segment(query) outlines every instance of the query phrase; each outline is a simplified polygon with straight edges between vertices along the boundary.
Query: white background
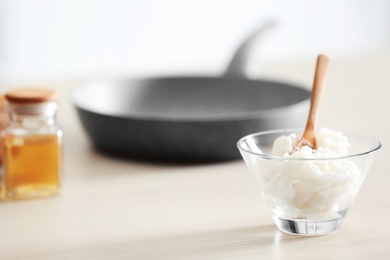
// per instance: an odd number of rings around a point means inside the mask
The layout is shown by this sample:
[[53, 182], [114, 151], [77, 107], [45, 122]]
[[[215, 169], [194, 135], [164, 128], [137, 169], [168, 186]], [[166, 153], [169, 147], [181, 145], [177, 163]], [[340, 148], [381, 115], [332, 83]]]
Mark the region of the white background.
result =
[[382, 0], [276, 0], [272, 1], [258, 0], [127, 0], [2, 0], [0, 4], [0, 80], [25, 79], [43, 79], [50, 78], [61, 79], [82, 78], [106, 75], [168, 74], [181, 73], [201, 74], [210, 73], [222, 73], [236, 48], [245, 37], [262, 23], [270, 19], [277, 21], [277, 26], [265, 38], [261, 39], [253, 52], [253, 67], [263, 64], [289, 62], [302, 59], [314, 59], [319, 52], [323, 52], [335, 58], [380, 51], [388, 48], [390, 41], [390, 1]]

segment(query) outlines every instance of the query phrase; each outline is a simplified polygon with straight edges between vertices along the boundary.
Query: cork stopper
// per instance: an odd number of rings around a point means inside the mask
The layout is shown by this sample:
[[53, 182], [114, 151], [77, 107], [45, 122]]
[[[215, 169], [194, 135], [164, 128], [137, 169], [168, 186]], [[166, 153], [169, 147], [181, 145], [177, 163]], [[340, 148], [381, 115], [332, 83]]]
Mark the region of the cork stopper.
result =
[[12, 113], [23, 115], [51, 114], [57, 107], [57, 94], [55, 90], [47, 88], [18, 88], [20, 89], [11, 90], [5, 94], [5, 99], [8, 103], [8, 110]]
[[52, 101], [56, 101], [57, 99], [57, 95], [56, 91], [51, 89], [45, 88], [22, 88], [18, 89], [12, 90], [6, 93], [5, 98], [8, 102], [16, 104], [37, 104]]

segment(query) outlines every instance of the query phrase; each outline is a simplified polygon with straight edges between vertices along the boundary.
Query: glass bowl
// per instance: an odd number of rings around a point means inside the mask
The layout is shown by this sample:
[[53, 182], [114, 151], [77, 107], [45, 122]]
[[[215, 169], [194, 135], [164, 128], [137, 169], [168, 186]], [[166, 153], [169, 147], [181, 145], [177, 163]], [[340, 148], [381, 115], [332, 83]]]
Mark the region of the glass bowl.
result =
[[375, 153], [381, 148], [381, 143], [374, 138], [362, 135], [344, 134], [350, 144], [348, 156], [325, 158], [295, 158], [270, 155], [275, 139], [281, 136], [296, 133], [298, 137], [302, 136], [302, 130], [276, 130], [256, 133], [241, 138], [237, 144], [240, 152], [249, 170], [259, 185], [264, 198], [271, 209], [273, 219], [278, 229], [286, 233], [300, 235], [322, 235], [332, 233], [339, 230], [367, 174], [374, 159]]

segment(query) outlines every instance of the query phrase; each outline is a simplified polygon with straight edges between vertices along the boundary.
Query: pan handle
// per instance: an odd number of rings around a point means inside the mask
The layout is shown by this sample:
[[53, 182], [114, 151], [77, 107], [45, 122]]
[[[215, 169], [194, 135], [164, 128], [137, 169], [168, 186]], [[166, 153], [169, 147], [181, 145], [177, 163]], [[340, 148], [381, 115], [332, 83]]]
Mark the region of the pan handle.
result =
[[234, 54], [223, 76], [224, 77], [228, 77], [251, 78], [247, 70], [249, 66], [247, 66], [252, 47], [259, 37], [264, 35], [265, 32], [276, 25], [276, 23], [273, 19], [264, 23], [253, 32], [243, 41]]

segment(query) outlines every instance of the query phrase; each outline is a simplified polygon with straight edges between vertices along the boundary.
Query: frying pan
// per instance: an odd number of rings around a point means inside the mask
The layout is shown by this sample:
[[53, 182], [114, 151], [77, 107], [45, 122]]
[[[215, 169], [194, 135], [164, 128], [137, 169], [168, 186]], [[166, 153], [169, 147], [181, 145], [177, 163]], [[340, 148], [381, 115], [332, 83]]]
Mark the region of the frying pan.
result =
[[305, 87], [274, 81], [248, 79], [245, 75], [245, 63], [251, 46], [256, 38], [268, 27], [268, 25], [259, 29], [244, 41], [233, 57], [223, 77], [208, 77], [182, 76], [94, 81], [76, 88], [72, 94], [72, 101], [82, 124], [94, 147], [107, 154], [142, 159], [164, 161], [216, 161], [238, 159], [240, 155], [236, 147], [236, 142], [243, 136], [254, 132], [274, 129], [302, 127], [305, 123], [309, 107], [310, 91]]

